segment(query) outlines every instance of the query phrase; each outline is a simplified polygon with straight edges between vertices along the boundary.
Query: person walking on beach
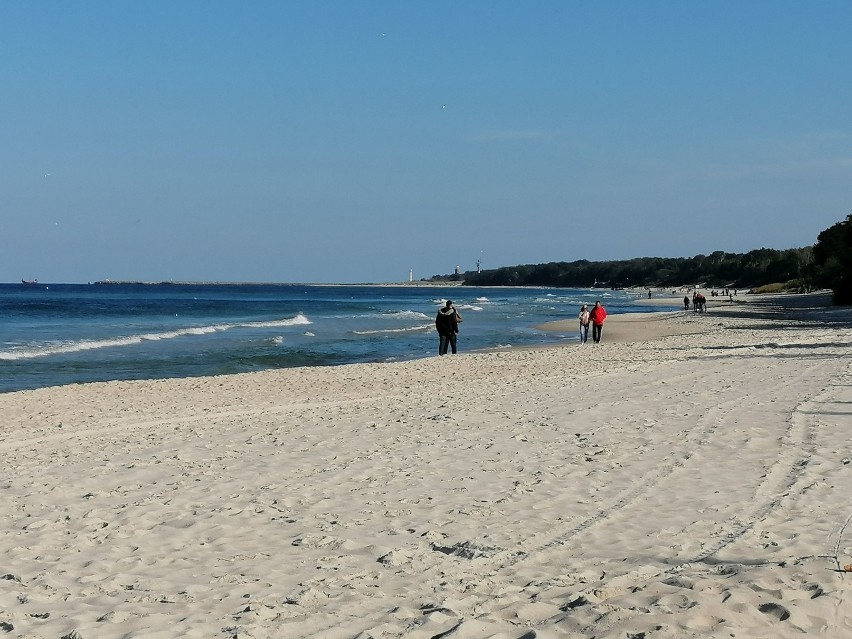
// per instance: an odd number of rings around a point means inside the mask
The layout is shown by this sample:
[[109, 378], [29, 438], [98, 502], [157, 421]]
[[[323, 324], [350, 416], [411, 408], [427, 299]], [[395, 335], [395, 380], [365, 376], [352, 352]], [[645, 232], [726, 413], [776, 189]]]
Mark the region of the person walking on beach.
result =
[[578, 315], [579, 322], [580, 340], [581, 343], [586, 343], [588, 338], [590, 315], [587, 305], [583, 305]]
[[686, 296], [684, 298], [684, 304], [685, 310], [689, 310], [689, 298], [690, 297]]
[[596, 301], [590, 313], [590, 321], [592, 325], [592, 331], [593, 343], [600, 343], [603, 325], [607, 315], [605, 308], [601, 305], [600, 301]]
[[462, 321], [451, 300], [447, 300], [445, 304], [438, 312], [436, 316], [435, 325], [439, 335], [439, 355], [446, 355], [450, 346], [453, 354], [457, 354], [457, 335], [459, 331], [458, 324]]

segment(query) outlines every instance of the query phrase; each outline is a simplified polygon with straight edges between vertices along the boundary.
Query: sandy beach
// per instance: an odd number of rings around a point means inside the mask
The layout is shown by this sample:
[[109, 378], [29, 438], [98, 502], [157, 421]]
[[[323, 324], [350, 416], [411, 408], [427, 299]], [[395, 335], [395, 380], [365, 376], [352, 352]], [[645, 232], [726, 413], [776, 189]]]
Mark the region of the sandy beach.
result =
[[[672, 312], [609, 318], [601, 343], [430, 358], [407, 362], [282, 370], [220, 377], [78, 385], [0, 394], [0, 636], [55, 639], [203, 637], [365, 639], [512, 638], [852, 637], [852, 541], [852, 310], [826, 308], [826, 295], [709, 300], [708, 313]], [[574, 317], [554, 330], [573, 330]]]

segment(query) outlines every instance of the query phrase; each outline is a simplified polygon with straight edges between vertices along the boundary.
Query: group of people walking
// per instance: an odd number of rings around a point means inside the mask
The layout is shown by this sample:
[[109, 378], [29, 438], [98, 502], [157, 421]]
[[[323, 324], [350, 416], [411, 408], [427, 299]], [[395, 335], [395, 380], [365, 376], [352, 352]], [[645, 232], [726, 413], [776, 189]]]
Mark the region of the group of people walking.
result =
[[601, 305], [600, 301], [596, 301], [590, 312], [587, 305], [583, 305], [580, 310], [578, 317], [579, 321], [580, 339], [580, 343], [586, 343], [588, 338], [589, 329], [591, 325], [593, 343], [600, 343], [603, 325], [607, 315], [605, 308]]
[[[701, 293], [697, 291], [693, 293], [692, 302], [694, 312], [706, 312], [706, 300], [705, 296]], [[689, 297], [685, 295], [684, 300], [684, 306], [685, 310], [689, 310]]]

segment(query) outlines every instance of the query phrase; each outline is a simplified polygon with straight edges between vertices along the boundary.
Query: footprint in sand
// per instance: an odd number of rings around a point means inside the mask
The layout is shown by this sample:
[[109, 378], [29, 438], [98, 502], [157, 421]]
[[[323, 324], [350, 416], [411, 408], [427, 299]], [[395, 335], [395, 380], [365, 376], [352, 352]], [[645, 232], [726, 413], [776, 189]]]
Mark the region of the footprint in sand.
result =
[[763, 613], [773, 617], [780, 621], [786, 621], [790, 616], [789, 611], [783, 606], [773, 603], [764, 603], [759, 606], [758, 610]]

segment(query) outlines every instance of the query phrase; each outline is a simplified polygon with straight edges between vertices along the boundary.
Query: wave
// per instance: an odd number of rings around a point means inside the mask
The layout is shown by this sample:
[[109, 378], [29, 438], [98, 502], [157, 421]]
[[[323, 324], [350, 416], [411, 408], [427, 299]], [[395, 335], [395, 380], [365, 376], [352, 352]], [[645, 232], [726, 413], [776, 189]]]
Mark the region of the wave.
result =
[[401, 333], [423, 331], [434, 329], [432, 324], [418, 326], [392, 329], [361, 330], [353, 330], [352, 333], [358, 335], [368, 335], [392, 333]]
[[400, 311], [393, 311], [350, 314], [340, 314], [327, 316], [328, 319], [341, 319], [345, 320], [358, 319], [395, 319], [399, 318], [406, 319], [431, 319], [429, 315], [423, 313], [418, 311], [404, 310]]
[[[454, 303], [454, 307], [458, 309], [463, 310], [482, 311], [483, 307], [470, 304], [466, 303]], [[432, 302], [436, 304], [440, 304], [442, 307], [446, 303], [446, 299], [433, 299]], [[489, 302], [488, 298], [476, 298], [476, 301], [481, 302]]]
[[173, 339], [186, 336], [196, 336], [226, 331], [236, 328], [260, 328], [304, 325], [313, 323], [301, 313], [292, 318], [280, 320], [211, 325], [198, 327], [192, 327], [157, 333], [149, 333], [105, 339], [83, 340], [61, 343], [55, 343], [34, 348], [26, 348], [0, 352], [0, 360], [10, 361], [21, 360], [107, 348], [137, 345], [147, 341], [157, 341]]
[[381, 314], [382, 317], [397, 317], [402, 318], [425, 319], [429, 319], [431, 318], [422, 312], [406, 310], [404, 311], [397, 311], [385, 313]]
[[281, 327], [303, 325], [308, 325], [314, 323], [304, 315], [301, 313], [292, 318], [279, 320], [263, 321], [250, 322], [228, 325], [229, 328], [258, 328]]

